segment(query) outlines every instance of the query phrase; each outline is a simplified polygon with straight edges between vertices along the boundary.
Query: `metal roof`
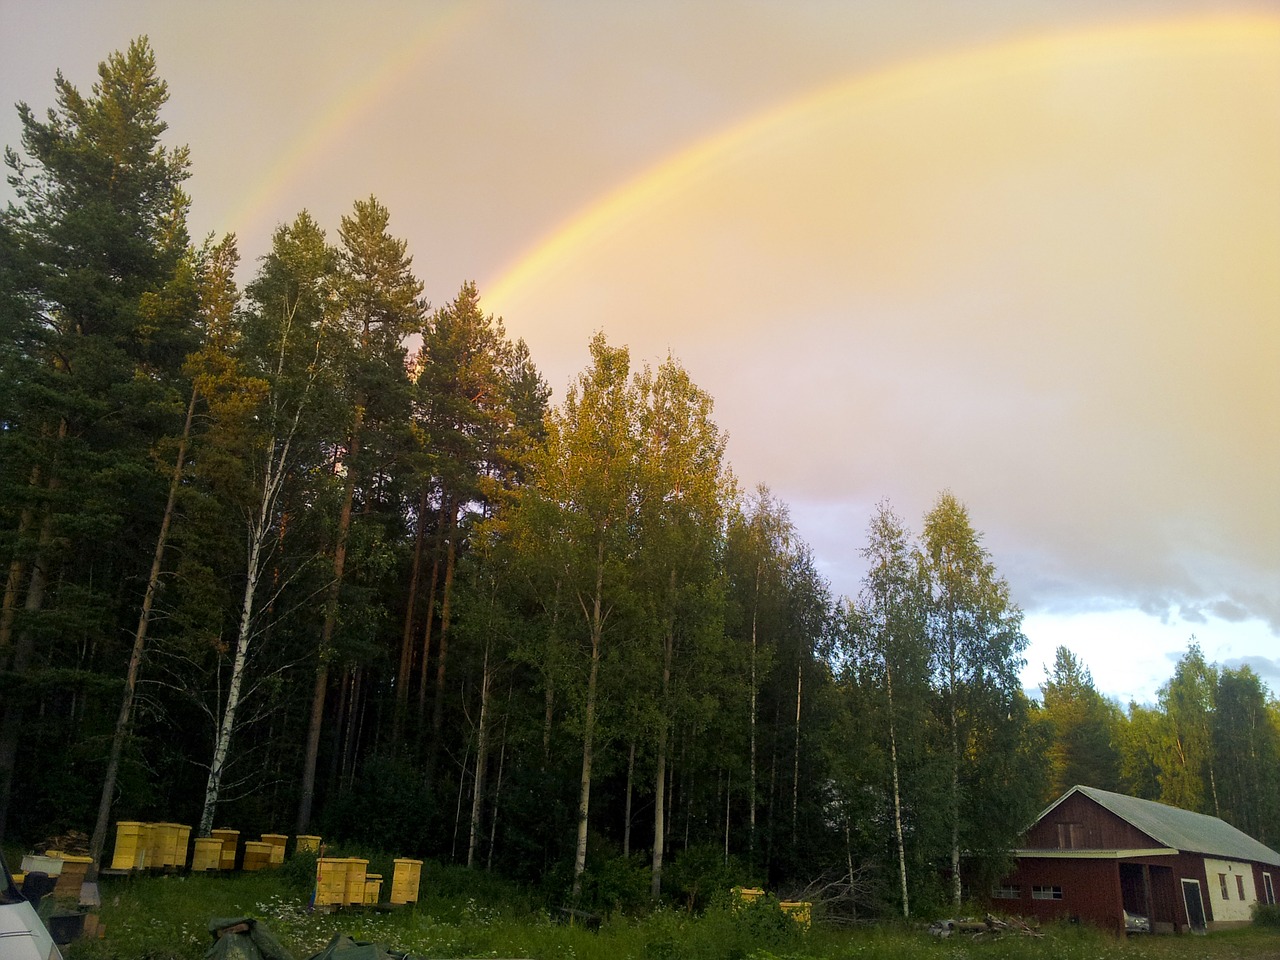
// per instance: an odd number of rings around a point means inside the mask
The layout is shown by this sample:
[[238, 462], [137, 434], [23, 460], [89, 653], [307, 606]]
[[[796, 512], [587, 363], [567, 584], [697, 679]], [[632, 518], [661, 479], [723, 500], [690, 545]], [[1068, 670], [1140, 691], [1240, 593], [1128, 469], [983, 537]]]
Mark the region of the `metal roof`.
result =
[[1052, 804], [1037, 818], [1037, 822], [1074, 793], [1082, 794], [1165, 846], [1224, 859], [1251, 861], [1280, 867], [1280, 854], [1219, 818], [1189, 811], [1158, 802], [1141, 799], [1078, 784]]

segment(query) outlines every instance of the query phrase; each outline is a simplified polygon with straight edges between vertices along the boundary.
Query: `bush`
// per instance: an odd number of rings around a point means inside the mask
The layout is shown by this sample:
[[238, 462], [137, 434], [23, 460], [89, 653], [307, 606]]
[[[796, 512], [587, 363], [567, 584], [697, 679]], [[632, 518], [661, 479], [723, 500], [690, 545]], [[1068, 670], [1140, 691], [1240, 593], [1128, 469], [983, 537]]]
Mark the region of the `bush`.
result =
[[315, 889], [318, 855], [315, 851], [297, 851], [283, 863], [278, 871], [278, 875], [292, 893], [309, 898]]
[[1280, 928], [1280, 905], [1255, 903], [1252, 913], [1254, 924], [1270, 928]]
[[726, 863], [720, 848], [714, 845], [699, 844], [677, 853], [664, 870], [663, 886], [673, 900], [692, 912], [704, 910], [718, 896], [735, 886], [748, 885], [747, 871], [736, 858], [730, 857]]
[[650, 866], [642, 855], [633, 854], [629, 857], [616, 856], [589, 863], [583, 878], [583, 896], [581, 904], [588, 909], [604, 913], [631, 912], [648, 909], [650, 905]]

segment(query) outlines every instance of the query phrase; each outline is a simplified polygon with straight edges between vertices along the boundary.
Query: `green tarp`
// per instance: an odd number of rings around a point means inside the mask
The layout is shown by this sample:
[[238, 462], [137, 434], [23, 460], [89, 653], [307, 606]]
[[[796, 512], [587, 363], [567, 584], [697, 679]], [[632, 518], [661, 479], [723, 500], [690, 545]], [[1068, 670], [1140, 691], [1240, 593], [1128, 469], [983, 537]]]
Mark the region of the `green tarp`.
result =
[[215, 918], [210, 920], [208, 927], [210, 933], [214, 938], [214, 943], [206, 953], [206, 960], [294, 960], [293, 956], [270, 932], [266, 926], [253, 918], [242, 917], [238, 918]]
[[307, 960], [408, 960], [409, 954], [391, 950], [382, 944], [355, 940], [345, 935], [337, 934], [324, 949]]
[[[206, 960], [294, 960], [291, 954], [271, 933], [265, 925], [253, 918], [241, 917], [237, 918], [216, 918], [209, 921], [208, 929], [215, 942], [206, 954]], [[327, 946], [307, 960], [411, 960], [408, 954], [392, 950], [382, 944], [355, 940], [344, 934], [336, 934]]]

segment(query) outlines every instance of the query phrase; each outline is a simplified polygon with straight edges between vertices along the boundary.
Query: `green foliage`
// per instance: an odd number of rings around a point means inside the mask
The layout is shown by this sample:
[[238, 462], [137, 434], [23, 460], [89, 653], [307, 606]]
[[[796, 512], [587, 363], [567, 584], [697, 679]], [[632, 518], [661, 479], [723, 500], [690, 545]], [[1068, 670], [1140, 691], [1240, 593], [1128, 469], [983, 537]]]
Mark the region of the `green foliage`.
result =
[[1256, 925], [1273, 929], [1280, 929], [1280, 905], [1272, 904], [1255, 903], [1252, 909], [1252, 920]]
[[[797, 942], [794, 926], [716, 906], [716, 894], [748, 876], [779, 891], [830, 881], [848, 888], [848, 914], [927, 913], [958, 896], [946, 865], [964, 849], [976, 890], [1003, 868], [1017, 833], [1044, 798], [1080, 780], [1216, 812], [1274, 846], [1280, 823], [1280, 707], [1250, 670], [1219, 669], [1189, 650], [1156, 706], [1120, 713], [1096, 694], [1086, 666], [1062, 651], [1037, 710], [1020, 691], [1021, 615], [961, 501], [944, 492], [915, 536], [885, 507], [872, 521], [865, 588], [843, 612], [783, 505], [765, 489], [737, 491], [710, 398], [674, 358], [635, 373], [628, 349], [594, 336], [587, 366], [556, 409], [523, 341], [512, 342], [472, 282], [429, 315], [406, 243], [390, 234], [391, 212], [370, 196], [338, 221], [335, 244], [306, 211], [277, 229], [240, 302], [234, 237], [192, 248], [185, 234], [187, 152], [161, 144], [166, 91], [145, 38], [108, 58], [87, 95], [58, 77], [48, 119], [21, 105], [22, 149], [7, 154], [16, 202], [0, 215], [0, 565], [7, 573], [0, 627], [0, 821], [24, 838], [88, 825], [179, 445], [189, 440], [132, 723], [114, 791], [116, 818], [196, 822], [214, 816], [249, 836], [315, 813], [319, 831], [391, 871], [387, 852], [435, 858], [423, 907], [389, 929], [431, 952], [797, 957], [819, 949], [819, 931]], [[281, 905], [310, 886], [312, 865], [299, 859], [281, 873], [290, 890], [262, 903], [308, 953], [325, 928]], [[604, 936], [556, 927], [537, 909], [570, 901], [610, 915]], [[518, 923], [491, 906], [504, 898], [536, 912]], [[128, 949], [161, 956], [170, 948], [139, 936]], [[2, 799], [12, 783], [25, 799], [6, 819]], [[933, 946], [884, 936], [908, 956]], [[196, 413], [189, 439], [180, 424], [192, 396]]]
[[317, 851], [309, 850], [299, 850], [292, 853], [279, 868], [277, 875], [290, 892], [299, 896], [310, 896], [315, 888], [319, 855]]
[[1090, 671], [1065, 647], [1058, 647], [1054, 664], [1042, 689], [1043, 707], [1041, 718], [1049, 727], [1049, 781], [1047, 790], [1042, 799], [1047, 803], [1078, 784], [1113, 790], [1119, 789], [1120, 758], [1116, 748], [1118, 719], [1117, 712], [1095, 689]]
[[816, 923], [807, 934], [769, 898], [736, 907], [725, 892], [699, 917], [681, 910], [659, 909], [643, 916], [616, 915], [605, 919], [598, 932], [553, 921], [547, 910], [509, 887], [493, 884], [473, 871], [425, 866], [423, 900], [415, 907], [392, 913], [347, 911], [326, 915], [308, 913], [304, 907], [310, 891], [295, 893], [280, 872], [223, 877], [150, 877], [104, 881], [101, 917], [107, 929], [106, 939], [77, 941], [67, 951], [68, 960], [135, 960], [141, 956], [167, 960], [201, 960], [210, 942], [206, 926], [211, 916], [249, 915], [260, 919], [297, 958], [311, 956], [339, 932], [424, 957], [494, 956], [612, 960], [659, 957], [677, 960], [936, 960], [940, 956], [989, 960], [1123, 960], [1137, 956], [1175, 960], [1266, 957], [1274, 954], [1275, 928], [1264, 925], [1201, 937], [1155, 937], [1124, 941], [1083, 925], [1050, 925], [1042, 938], [969, 938], [956, 936], [939, 943], [918, 927], [893, 924], [828, 929]]
[[665, 885], [669, 895], [675, 903], [691, 911], [705, 910], [724, 891], [747, 883], [749, 879], [744, 865], [736, 858], [732, 857], [726, 863], [722, 849], [709, 844], [699, 844], [680, 851], [674, 856], [665, 876]]

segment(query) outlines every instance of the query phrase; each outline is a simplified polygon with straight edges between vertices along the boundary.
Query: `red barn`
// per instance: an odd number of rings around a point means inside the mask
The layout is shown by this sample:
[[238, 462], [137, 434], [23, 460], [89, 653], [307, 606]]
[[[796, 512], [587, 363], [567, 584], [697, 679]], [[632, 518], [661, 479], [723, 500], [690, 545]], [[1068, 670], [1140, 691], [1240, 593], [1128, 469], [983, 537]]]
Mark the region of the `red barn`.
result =
[[1041, 813], [1026, 834], [1023, 848], [1016, 850], [1017, 868], [991, 892], [992, 911], [1048, 919], [1073, 919], [1124, 933], [1127, 913], [1131, 930], [1142, 928], [1144, 919], [1153, 933], [1214, 930], [1249, 922], [1254, 903], [1276, 903], [1276, 887], [1280, 885], [1280, 854], [1218, 818], [1085, 786], [1075, 786]]

